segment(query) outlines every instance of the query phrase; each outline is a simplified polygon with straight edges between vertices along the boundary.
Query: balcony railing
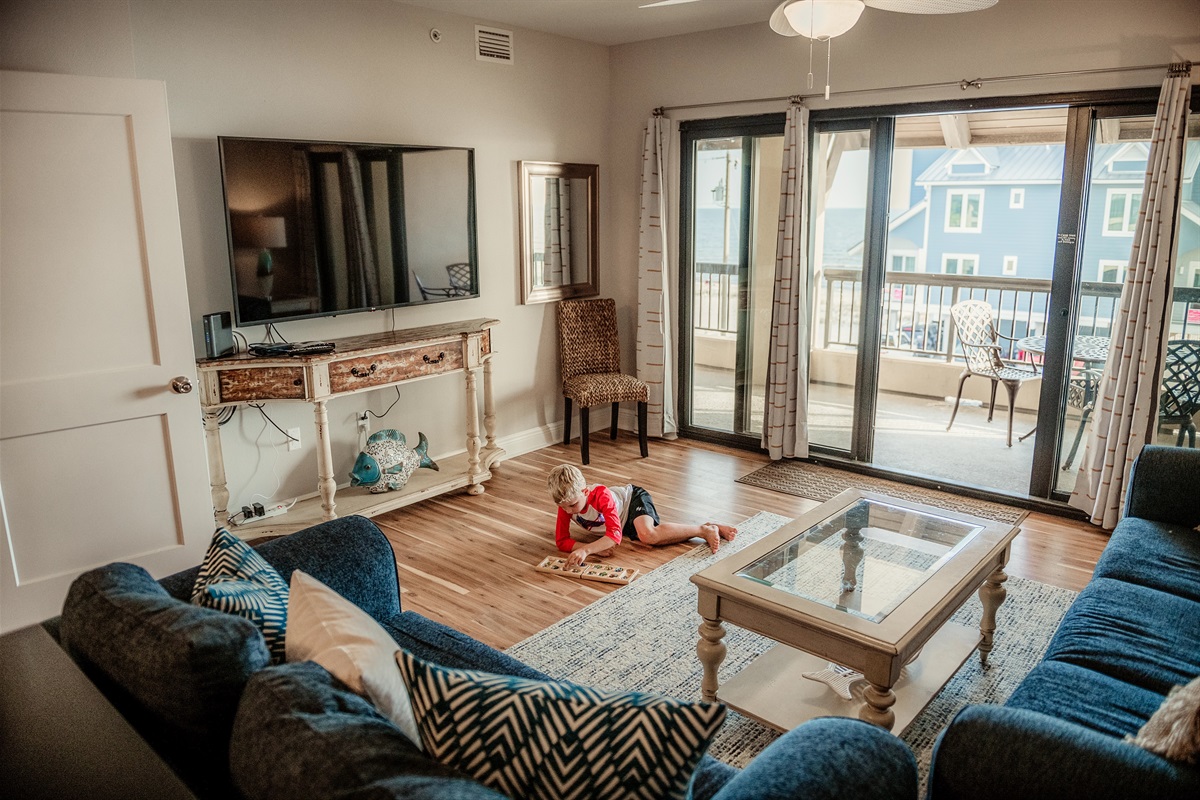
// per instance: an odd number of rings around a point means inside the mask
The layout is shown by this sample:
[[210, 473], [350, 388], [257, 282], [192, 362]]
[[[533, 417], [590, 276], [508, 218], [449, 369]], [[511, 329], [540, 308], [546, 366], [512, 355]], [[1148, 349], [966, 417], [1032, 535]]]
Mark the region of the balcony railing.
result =
[[[986, 301], [996, 310], [999, 332], [1014, 338], [1045, 333], [1051, 284], [1050, 280], [886, 271], [885, 275], [881, 344], [884, 350], [950, 360], [962, 357], [956, 351], [950, 308], [961, 300], [974, 299]], [[860, 270], [829, 268], [822, 272], [815, 315], [823, 348], [858, 346], [862, 283]], [[696, 263], [693, 284], [693, 331], [736, 334], [739, 287], [736, 264]], [[1084, 281], [1080, 287], [1077, 334], [1109, 336], [1118, 309], [1121, 284]], [[1179, 287], [1174, 290], [1169, 335], [1171, 339], [1200, 339], [1200, 288]], [[1019, 356], [1010, 343], [1006, 358]]]

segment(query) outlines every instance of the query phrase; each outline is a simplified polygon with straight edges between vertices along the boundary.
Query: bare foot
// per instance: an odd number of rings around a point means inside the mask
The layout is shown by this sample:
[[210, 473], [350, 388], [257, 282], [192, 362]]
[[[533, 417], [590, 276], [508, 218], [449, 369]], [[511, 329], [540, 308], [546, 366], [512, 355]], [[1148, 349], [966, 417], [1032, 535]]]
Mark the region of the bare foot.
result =
[[737, 533], [737, 528], [735, 527], [710, 522], [705, 524], [714, 525], [717, 527], [720, 539], [727, 541], [733, 541]]
[[700, 526], [701, 534], [710, 548], [712, 553], [717, 553], [722, 538], [718, 525], [711, 523], [707, 523]]

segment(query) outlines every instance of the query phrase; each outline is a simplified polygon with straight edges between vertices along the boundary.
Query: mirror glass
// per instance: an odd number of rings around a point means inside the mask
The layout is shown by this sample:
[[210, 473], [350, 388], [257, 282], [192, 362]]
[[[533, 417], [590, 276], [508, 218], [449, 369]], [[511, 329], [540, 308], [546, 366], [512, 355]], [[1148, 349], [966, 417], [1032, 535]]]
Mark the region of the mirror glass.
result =
[[236, 314], [239, 325], [368, 310], [478, 296], [472, 150], [462, 148], [227, 138], [220, 138]]
[[522, 284], [525, 303], [537, 303], [598, 294], [597, 267], [597, 231], [598, 165], [522, 161], [520, 165], [520, 185]]

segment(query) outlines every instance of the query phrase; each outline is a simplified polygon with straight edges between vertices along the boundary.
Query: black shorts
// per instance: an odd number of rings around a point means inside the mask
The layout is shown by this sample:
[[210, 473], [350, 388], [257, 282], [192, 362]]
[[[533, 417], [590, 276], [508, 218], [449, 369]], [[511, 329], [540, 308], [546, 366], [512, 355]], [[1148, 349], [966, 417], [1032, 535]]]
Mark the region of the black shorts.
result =
[[622, 536], [634, 540], [639, 540], [634, 523], [637, 517], [645, 515], [650, 517], [657, 526], [660, 520], [651, 497], [647, 491], [637, 485], [631, 485], [630, 504], [625, 524], [622, 529]]

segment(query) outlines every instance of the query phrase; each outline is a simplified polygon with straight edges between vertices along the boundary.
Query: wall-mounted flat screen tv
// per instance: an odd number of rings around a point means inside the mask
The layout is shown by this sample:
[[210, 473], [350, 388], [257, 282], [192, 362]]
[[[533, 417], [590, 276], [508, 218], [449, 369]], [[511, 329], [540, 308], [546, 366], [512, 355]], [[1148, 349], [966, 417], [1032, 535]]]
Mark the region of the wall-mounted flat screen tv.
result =
[[235, 315], [242, 326], [478, 297], [473, 149], [465, 148], [219, 137]]

